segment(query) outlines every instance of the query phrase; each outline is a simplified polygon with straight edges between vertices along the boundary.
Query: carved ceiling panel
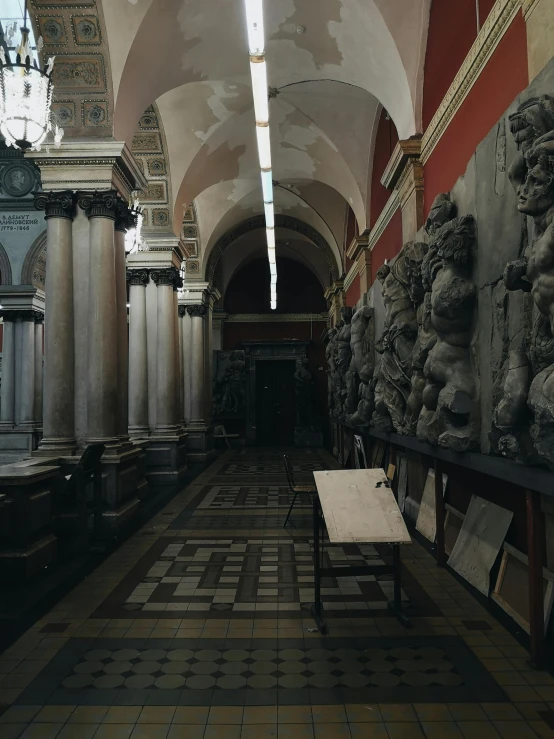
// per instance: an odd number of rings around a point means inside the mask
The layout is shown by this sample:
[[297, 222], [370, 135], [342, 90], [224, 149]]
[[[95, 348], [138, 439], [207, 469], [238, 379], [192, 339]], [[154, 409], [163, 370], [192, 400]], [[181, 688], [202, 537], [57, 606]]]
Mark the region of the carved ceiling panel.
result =
[[44, 43], [43, 57], [56, 56], [53, 73], [54, 91], [54, 101], [52, 106], [67, 137], [85, 136], [90, 137], [106, 137], [113, 133], [113, 100], [107, 40], [101, 11], [94, 0], [31, 0], [35, 35], [42, 36]]

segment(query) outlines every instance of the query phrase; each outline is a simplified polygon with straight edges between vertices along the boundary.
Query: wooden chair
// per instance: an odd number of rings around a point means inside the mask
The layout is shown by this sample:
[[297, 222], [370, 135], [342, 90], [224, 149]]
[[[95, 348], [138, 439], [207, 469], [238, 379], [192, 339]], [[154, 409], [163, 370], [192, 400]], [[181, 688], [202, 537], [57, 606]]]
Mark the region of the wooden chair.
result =
[[105, 450], [105, 444], [98, 443], [87, 446], [71, 475], [66, 476], [66, 484], [62, 494], [62, 498], [65, 505], [75, 506], [80, 510], [82, 515], [86, 516], [87, 501], [86, 496], [86, 484], [93, 483], [94, 533], [98, 535], [101, 527], [102, 509], [102, 486], [100, 461]]
[[316, 490], [315, 484], [299, 485], [295, 484], [291, 467], [287, 455], [283, 455], [284, 465], [290, 491], [294, 494], [293, 499], [288, 512], [284, 524], [285, 528], [296, 501], [298, 495], [302, 493], [315, 494]]

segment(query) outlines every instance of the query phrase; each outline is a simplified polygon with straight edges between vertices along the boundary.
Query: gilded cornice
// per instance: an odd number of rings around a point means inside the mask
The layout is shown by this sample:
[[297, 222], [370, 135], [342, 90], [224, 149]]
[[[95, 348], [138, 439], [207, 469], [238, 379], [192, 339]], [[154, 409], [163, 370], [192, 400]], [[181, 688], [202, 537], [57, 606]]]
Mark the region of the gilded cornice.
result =
[[346, 252], [347, 257], [352, 260], [355, 260], [363, 249], [368, 247], [369, 235], [370, 231], [368, 229], [358, 236], [354, 237], [351, 243]]
[[438, 142], [450, 124], [454, 116], [464, 101], [512, 22], [517, 12], [521, 9], [522, 0], [496, 0], [477, 37], [425, 132], [422, 139], [421, 152], [421, 158], [423, 165], [427, 162]]
[[357, 276], [359, 271], [358, 263], [359, 262], [355, 261], [350, 268], [344, 280], [344, 290], [347, 291], [354, 281], [355, 277]]
[[402, 175], [406, 168], [406, 163], [411, 159], [416, 159], [420, 156], [421, 150], [421, 136], [417, 136], [409, 139], [398, 141], [386, 166], [380, 181], [385, 188], [392, 190]]

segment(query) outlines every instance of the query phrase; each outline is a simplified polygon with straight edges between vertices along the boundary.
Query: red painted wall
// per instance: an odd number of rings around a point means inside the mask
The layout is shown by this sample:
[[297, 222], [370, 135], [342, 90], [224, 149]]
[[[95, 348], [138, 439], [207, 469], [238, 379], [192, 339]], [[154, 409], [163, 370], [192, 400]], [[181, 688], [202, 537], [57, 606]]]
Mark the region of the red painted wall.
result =
[[398, 141], [398, 135], [394, 123], [390, 120], [386, 120], [386, 111], [383, 109], [379, 122], [376, 136], [375, 147], [371, 180], [371, 196], [370, 219], [369, 228], [373, 227], [389, 198], [391, 193], [381, 184], [380, 180], [394, 148]]
[[385, 258], [389, 260], [396, 256], [402, 247], [402, 220], [400, 208], [398, 209], [393, 216], [374, 248], [372, 252], [371, 282], [375, 282], [375, 276], [379, 268], [384, 262]]
[[514, 99], [528, 84], [526, 28], [522, 15], [518, 13], [486, 66], [434, 150], [425, 167], [425, 212], [429, 209], [435, 196], [440, 193], [450, 190], [456, 181], [464, 172], [477, 146], [495, 124]]
[[[426, 129], [476, 38], [477, 32], [475, 0], [433, 0], [431, 8], [424, 71], [423, 128]], [[494, 0], [480, 0], [480, 20], [482, 25], [494, 3]]]
[[360, 297], [360, 278], [359, 274], [358, 274], [346, 292], [345, 297], [345, 301], [347, 306], [354, 307], [358, 301]]

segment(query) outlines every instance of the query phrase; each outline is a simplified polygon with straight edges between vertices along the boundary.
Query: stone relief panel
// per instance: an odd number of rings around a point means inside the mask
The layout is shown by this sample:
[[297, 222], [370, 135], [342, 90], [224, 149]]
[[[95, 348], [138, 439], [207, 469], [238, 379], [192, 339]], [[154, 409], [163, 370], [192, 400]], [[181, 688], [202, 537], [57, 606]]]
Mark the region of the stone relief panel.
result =
[[235, 418], [241, 419], [246, 417], [246, 375], [245, 354], [244, 350], [236, 350], [232, 351], [215, 351], [213, 394], [213, 416], [217, 419]]
[[[353, 316], [328, 331], [326, 347], [330, 413], [333, 421], [415, 436], [425, 442], [463, 452], [471, 450], [510, 458], [524, 464], [554, 468], [554, 58], [517, 99], [477, 148], [465, 171], [450, 192], [436, 197], [426, 223], [414, 243], [406, 244], [394, 261], [380, 268], [378, 280]], [[363, 321], [382, 326], [362, 351], [358, 343]]]

